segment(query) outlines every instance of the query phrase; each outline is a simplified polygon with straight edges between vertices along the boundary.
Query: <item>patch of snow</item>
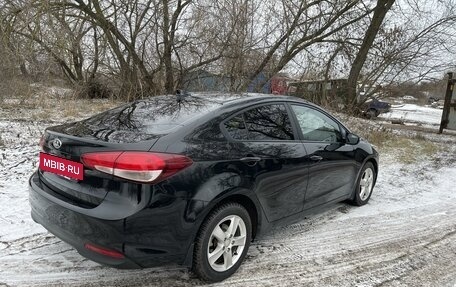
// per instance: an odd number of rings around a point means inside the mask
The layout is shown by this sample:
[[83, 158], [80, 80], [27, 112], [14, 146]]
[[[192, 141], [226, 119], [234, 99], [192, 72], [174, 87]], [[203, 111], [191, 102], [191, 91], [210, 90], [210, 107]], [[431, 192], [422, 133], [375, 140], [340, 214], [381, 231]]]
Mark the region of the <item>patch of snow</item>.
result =
[[50, 96], [53, 97], [63, 97], [73, 95], [74, 91], [73, 89], [59, 86], [48, 86], [41, 83], [33, 83], [29, 85], [36, 90], [35, 97], [37, 97], [40, 95], [44, 95], [48, 97]]
[[[411, 166], [404, 166], [404, 164], [394, 163], [382, 166], [378, 179], [375, 195], [369, 203], [369, 208], [360, 208], [340, 218], [342, 219], [354, 217], [373, 216], [388, 213], [420, 208], [433, 205], [445, 204], [449, 202], [456, 202], [456, 165], [440, 167], [442, 168], [431, 167], [429, 162], [425, 161]], [[396, 180], [399, 176], [400, 180]]]
[[442, 114], [442, 110], [435, 108], [429, 107], [425, 107], [413, 104], [405, 104], [400, 106], [393, 106], [390, 112], [379, 115], [380, 119], [388, 120], [397, 119], [401, 119], [407, 122], [420, 123], [434, 125], [439, 125], [441, 120]]
[[410, 95], [407, 95], [403, 96], [404, 101], [405, 100], [414, 101], [418, 100], [413, 96]]

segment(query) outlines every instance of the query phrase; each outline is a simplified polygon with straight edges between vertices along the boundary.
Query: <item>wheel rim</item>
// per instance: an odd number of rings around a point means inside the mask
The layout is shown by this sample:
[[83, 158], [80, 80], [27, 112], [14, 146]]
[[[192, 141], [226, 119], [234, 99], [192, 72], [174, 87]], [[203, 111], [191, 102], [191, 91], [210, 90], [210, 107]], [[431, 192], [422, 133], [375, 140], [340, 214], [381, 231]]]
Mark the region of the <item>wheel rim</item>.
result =
[[226, 271], [236, 264], [240, 258], [244, 250], [247, 236], [246, 226], [242, 218], [236, 215], [230, 215], [221, 220], [216, 226], [212, 232], [209, 241], [207, 252], [207, 257], [210, 265], [215, 271], [222, 272]]
[[372, 169], [371, 168], [367, 168], [364, 172], [361, 178], [360, 183], [360, 191], [359, 195], [361, 200], [364, 201], [370, 196], [373, 187], [374, 179], [374, 173]]

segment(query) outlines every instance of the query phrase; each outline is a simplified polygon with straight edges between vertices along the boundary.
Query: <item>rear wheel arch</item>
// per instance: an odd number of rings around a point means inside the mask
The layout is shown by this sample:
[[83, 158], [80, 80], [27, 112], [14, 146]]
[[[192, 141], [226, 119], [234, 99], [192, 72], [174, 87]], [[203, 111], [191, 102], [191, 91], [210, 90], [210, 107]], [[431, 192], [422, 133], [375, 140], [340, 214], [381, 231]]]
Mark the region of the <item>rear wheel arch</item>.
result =
[[210, 211], [209, 216], [205, 218], [195, 239], [193, 251], [192, 270], [201, 280], [212, 282], [218, 282], [227, 278], [236, 272], [244, 260], [252, 240], [251, 223], [249, 212], [242, 204], [231, 200], [217, 205]]
[[222, 205], [232, 202], [238, 203], [244, 207], [247, 211], [249, 215], [251, 220], [252, 232], [252, 240], [255, 239], [261, 225], [265, 220], [260, 213], [261, 212], [261, 208], [258, 202], [256, 204], [254, 199], [250, 198], [247, 194], [252, 191], [245, 189], [235, 191], [231, 191], [230, 194], [226, 194], [218, 197], [216, 197], [209, 202], [208, 201], [204, 211], [198, 216], [199, 218], [195, 226], [191, 241], [189, 243], [189, 250], [182, 263], [182, 265], [189, 267], [193, 266], [193, 250], [195, 241], [201, 229], [203, 224], [211, 214], [215, 210]]
[[[227, 275], [222, 273], [228, 272], [230, 275], [238, 269], [244, 258], [250, 244], [256, 236], [259, 224], [259, 218], [258, 209], [253, 199], [245, 194], [235, 193], [237, 194], [229, 194], [221, 198], [215, 199], [209, 204], [207, 210], [201, 218], [201, 221], [195, 233], [194, 239], [186, 259], [187, 264], [184, 265], [188, 266], [199, 277], [206, 281], [211, 281], [213, 282], [223, 280]], [[237, 206], [243, 209], [247, 230], [252, 230], [247, 232], [247, 238], [249, 238], [245, 244], [246, 248], [243, 252], [239, 262], [234, 265], [232, 271], [228, 270], [218, 274], [208, 267], [203, 255], [201, 251], [210, 247], [204, 247], [206, 243], [208, 231], [211, 227], [215, 219], [228, 209], [234, 208]]]
[[239, 194], [233, 194], [223, 198], [216, 203], [207, 211], [198, 229], [198, 231], [201, 227], [201, 224], [205, 221], [212, 212], [212, 211], [216, 209], [220, 206], [227, 203], [232, 202], [238, 203], [244, 207], [248, 212], [251, 220], [252, 226], [252, 239], [254, 239], [258, 231], [259, 219], [258, 209], [252, 199], [245, 195]]

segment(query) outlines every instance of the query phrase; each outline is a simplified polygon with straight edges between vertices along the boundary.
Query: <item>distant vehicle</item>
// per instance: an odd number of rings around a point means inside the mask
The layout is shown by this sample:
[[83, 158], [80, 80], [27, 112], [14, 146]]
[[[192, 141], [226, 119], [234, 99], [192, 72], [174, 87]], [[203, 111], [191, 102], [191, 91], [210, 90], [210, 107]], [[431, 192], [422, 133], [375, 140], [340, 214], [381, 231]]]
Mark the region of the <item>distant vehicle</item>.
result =
[[374, 99], [371, 101], [366, 102], [363, 106], [363, 115], [368, 118], [374, 118], [381, 114], [382, 113], [386, 113], [390, 111], [391, 109], [391, 104], [387, 102], [381, 101], [377, 99]]
[[436, 97], [432, 97], [432, 96], [428, 98], [428, 104], [432, 104], [436, 102], [439, 102], [440, 99]]

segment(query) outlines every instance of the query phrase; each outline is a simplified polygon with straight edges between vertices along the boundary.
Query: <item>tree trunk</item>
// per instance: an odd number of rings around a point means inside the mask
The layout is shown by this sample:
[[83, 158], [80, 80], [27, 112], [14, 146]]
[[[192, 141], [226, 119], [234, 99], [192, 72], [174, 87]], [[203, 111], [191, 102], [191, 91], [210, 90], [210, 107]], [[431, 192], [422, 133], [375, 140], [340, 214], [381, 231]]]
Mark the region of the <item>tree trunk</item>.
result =
[[166, 93], [170, 94], [174, 94], [174, 79], [172, 67], [172, 44], [173, 39], [171, 39], [170, 23], [169, 12], [169, 4], [168, 0], [164, 0], [163, 3], [163, 41], [164, 47], [163, 56], [163, 60], [165, 68], [165, 87]]
[[365, 62], [367, 58], [369, 51], [372, 46], [387, 13], [395, 2], [395, 0], [377, 0], [377, 6], [375, 7], [371, 22], [364, 36], [363, 41], [359, 50], [355, 58], [350, 71], [348, 79], [347, 94], [346, 100], [348, 107], [352, 109], [356, 105], [357, 95], [357, 82], [362, 69]]

